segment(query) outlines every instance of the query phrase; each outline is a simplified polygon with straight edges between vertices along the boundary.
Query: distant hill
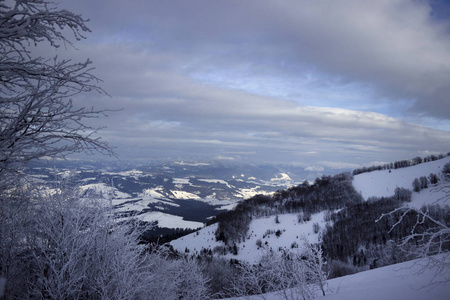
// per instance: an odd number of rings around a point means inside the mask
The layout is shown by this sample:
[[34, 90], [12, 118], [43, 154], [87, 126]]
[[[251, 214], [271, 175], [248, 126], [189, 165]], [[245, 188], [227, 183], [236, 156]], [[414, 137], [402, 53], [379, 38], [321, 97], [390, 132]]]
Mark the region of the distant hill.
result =
[[356, 191], [360, 192], [364, 199], [375, 196], [376, 197], [386, 197], [393, 196], [397, 187], [404, 188], [412, 190], [412, 183], [414, 179], [423, 176], [429, 176], [431, 173], [440, 174], [444, 165], [450, 162], [450, 155], [438, 160], [418, 164], [410, 167], [375, 171], [359, 174], [354, 176], [353, 183]]
[[[450, 204], [450, 182], [442, 177], [442, 169], [445, 164], [450, 162], [450, 156], [435, 161], [425, 162], [410, 167], [361, 173], [355, 176], [347, 175], [323, 176], [310, 184], [306, 182], [297, 186], [279, 191], [272, 196], [264, 198], [255, 197], [241, 203], [239, 207], [219, 218], [216, 223], [173, 241], [170, 243], [175, 250], [192, 254], [210, 253], [214, 256], [255, 262], [267, 251], [287, 251], [296, 248], [302, 235], [306, 235], [311, 243], [322, 243], [326, 254], [329, 259], [344, 261], [359, 270], [385, 265], [407, 259], [406, 257], [396, 257], [386, 258], [387, 245], [396, 240], [407, 234], [413, 224], [407, 224], [402, 228], [388, 232], [394, 221], [375, 222], [383, 213], [387, 213], [403, 205], [419, 207], [425, 204]], [[432, 173], [439, 175], [439, 181], [418, 192], [413, 192], [412, 181], [419, 177], [427, 177]], [[233, 240], [224, 240], [220, 233], [220, 228], [244, 228]], [[409, 191], [405, 199], [399, 199], [395, 188], [402, 188]], [[225, 222], [231, 222], [226, 226], [221, 224]]]
[[40, 182], [50, 188], [54, 188], [55, 182], [62, 180], [69, 181], [80, 187], [85, 198], [94, 197], [99, 197], [111, 202], [119, 218], [136, 217], [142, 221], [154, 224], [154, 229], [149, 235], [159, 236], [163, 234], [170, 234], [174, 232], [203, 227], [208, 220], [222, 211], [226, 211], [234, 207], [238, 202], [258, 194], [269, 194], [281, 189], [294, 185], [294, 179], [299, 177], [292, 170], [286, 171], [278, 167], [266, 165], [235, 164], [219, 162], [170, 162], [150, 164], [131, 162], [58, 161], [40, 161], [32, 164], [29, 169], [36, 181]]

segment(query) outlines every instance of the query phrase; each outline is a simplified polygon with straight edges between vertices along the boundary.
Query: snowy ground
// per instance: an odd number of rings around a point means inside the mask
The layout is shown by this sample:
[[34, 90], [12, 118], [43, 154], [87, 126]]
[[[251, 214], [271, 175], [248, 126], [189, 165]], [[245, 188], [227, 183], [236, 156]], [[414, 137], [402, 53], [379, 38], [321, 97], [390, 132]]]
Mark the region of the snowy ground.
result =
[[429, 188], [422, 190], [418, 193], [413, 193], [411, 202], [407, 204], [409, 207], [416, 208], [421, 208], [424, 204], [431, 205], [438, 204], [443, 206], [450, 205], [450, 180], [446, 180], [448, 181], [443, 181], [439, 182], [436, 186], [430, 186]]
[[[300, 243], [301, 236], [305, 235], [311, 243], [319, 242], [320, 234], [314, 233], [313, 224], [317, 223], [321, 230], [325, 227], [324, 212], [311, 215], [311, 221], [299, 223], [297, 214], [289, 214], [279, 215], [279, 223], [275, 223], [275, 216], [265, 217], [252, 220], [245, 240], [237, 244], [238, 250], [238, 255], [226, 254], [224, 258], [233, 258], [250, 262], [255, 262], [268, 250], [278, 251], [292, 248], [293, 243]], [[436, 161], [424, 163], [411, 167], [393, 170], [386, 170], [360, 174], [355, 176], [353, 182], [355, 189], [361, 193], [365, 199], [374, 196], [380, 197], [393, 195], [396, 187], [412, 189], [412, 183], [414, 179], [423, 176], [429, 176], [430, 173], [441, 174], [443, 166], [450, 161], [450, 156]], [[186, 236], [171, 242], [175, 249], [183, 252], [187, 247], [191, 253], [199, 252], [203, 248], [212, 250], [217, 246], [224, 245], [215, 241], [215, 234], [217, 224], [203, 228], [198, 232]], [[441, 180], [436, 186], [432, 186], [417, 193], [412, 193], [412, 201], [406, 205], [415, 208], [419, 208], [426, 204], [433, 204], [450, 205], [450, 180]], [[257, 246], [256, 241], [261, 239], [262, 247]], [[282, 234], [278, 237], [274, 234], [278, 229]], [[271, 233], [267, 234], [270, 229]]]
[[[279, 223], [276, 223], [275, 216], [273, 216], [252, 220], [245, 240], [237, 244], [239, 254], [235, 255], [228, 253], [223, 257], [237, 259], [254, 263], [258, 261], [263, 254], [270, 250], [278, 251], [286, 249], [291, 249], [294, 242], [301, 246], [301, 239], [304, 234], [311, 243], [317, 243], [320, 235], [314, 232], [312, 224], [317, 223], [321, 229], [325, 227], [324, 212], [311, 215], [311, 220], [307, 222], [298, 222], [298, 214], [284, 214], [278, 216]], [[215, 232], [217, 228], [217, 224], [212, 225], [204, 228], [197, 232], [185, 236], [170, 242], [174, 249], [183, 252], [187, 247], [191, 254], [198, 253], [204, 248], [213, 250], [213, 248], [224, 244], [215, 240]], [[257, 247], [256, 240], [261, 240], [262, 247]], [[281, 234], [279, 237], [275, 234], [278, 229]]]
[[366, 199], [372, 196], [381, 197], [386, 197], [393, 196], [396, 188], [398, 187], [412, 189], [412, 183], [414, 179], [423, 176], [428, 176], [432, 173], [441, 175], [443, 166], [450, 161], [450, 156], [445, 157], [445, 158], [430, 162], [419, 164], [408, 168], [392, 169], [390, 173], [388, 170], [375, 171], [356, 175], [353, 180], [353, 184], [357, 192], [360, 192], [362, 196]]
[[158, 227], [171, 228], [173, 229], [178, 228], [184, 228], [195, 229], [203, 227], [203, 223], [199, 222], [191, 221], [184, 220], [183, 217], [174, 215], [167, 214], [160, 212], [150, 212], [146, 214], [138, 215], [137, 218], [143, 221], [151, 223], [154, 221], [158, 221]]
[[[450, 299], [450, 282], [443, 284], [432, 286], [427, 286], [431, 280], [435, 280], [435, 269], [425, 269], [422, 273], [422, 265], [426, 261], [412, 261], [380, 268], [334, 279], [328, 281], [327, 295], [323, 296], [318, 293], [316, 299], [333, 300], [446, 300]], [[273, 300], [284, 299], [276, 294], [269, 294], [263, 296], [255, 296], [243, 298], [233, 298], [236, 299], [249, 299], [253, 300], [260, 299]]]

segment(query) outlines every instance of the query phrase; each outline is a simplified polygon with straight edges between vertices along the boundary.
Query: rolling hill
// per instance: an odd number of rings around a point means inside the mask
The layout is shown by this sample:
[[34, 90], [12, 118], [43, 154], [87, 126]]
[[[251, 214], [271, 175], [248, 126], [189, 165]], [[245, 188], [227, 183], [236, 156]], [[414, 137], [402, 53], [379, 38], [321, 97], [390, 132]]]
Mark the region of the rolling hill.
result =
[[[333, 221], [325, 210], [311, 215], [308, 221], [300, 220], [298, 213], [279, 214], [261, 217], [252, 217], [245, 238], [241, 242], [236, 242], [237, 254], [232, 251], [223, 251], [223, 247], [228, 247], [221, 241], [217, 241], [215, 234], [217, 230], [217, 223], [203, 228], [196, 232], [175, 240], [170, 243], [179, 252], [199, 253], [204, 249], [211, 250], [216, 256], [254, 262], [267, 251], [285, 251], [296, 247], [302, 235], [306, 236], [312, 243], [321, 242], [328, 226], [333, 226]], [[427, 176], [431, 173], [441, 174], [443, 166], [450, 161], [450, 156], [442, 159], [405, 168], [389, 170], [374, 171], [357, 175], [353, 177], [352, 183], [356, 191], [362, 194], [364, 201], [371, 197], [387, 197], [394, 196], [395, 188], [399, 187], [412, 190], [412, 182], [416, 177]], [[450, 181], [441, 176], [441, 179], [438, 184], [432, 185], [418, 193], [413, 191], [411, 202], [402, 204], [407, 206], [420, 207], [425, 204], [435, 204], [448, 205], [450, 201]]]

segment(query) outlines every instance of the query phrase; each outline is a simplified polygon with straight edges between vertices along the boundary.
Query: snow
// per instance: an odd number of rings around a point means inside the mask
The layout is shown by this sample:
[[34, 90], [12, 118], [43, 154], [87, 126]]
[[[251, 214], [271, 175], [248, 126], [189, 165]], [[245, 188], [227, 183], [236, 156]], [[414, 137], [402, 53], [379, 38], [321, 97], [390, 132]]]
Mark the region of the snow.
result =
[[[433, 286], [427, 286], [434, 278], [436, 269], [423, 269], [422, 267], [426, 262], [427, 258], [422, 260], [416, 260], [388, 266], [355, 274], [328, 280], [328, 285], [325, 297], [318, 293], [316, 299], [333, 300], [385, 300], [446, 300], [450, 299], [450, 282]], [[281, 299], [279, 295], [275, 294], [266, 294], [263, 299], [270, 300], [276, 300]], [[244, 298], [254, 300], [262, 298], [258, 295]], [[232, 298], [235, 299], [245, 299], [243, 298]]]
[[222, 184], [226, 185], [228, 188], [232, 188], [234, 187], [229, 184], [229, 183], [224, 180], [218, 179], [199, 179], [197, 180], [209, 183], [215, 183]]
[[122, 199], [131, 197], [132, 196], [128, 194], [120, 191], [117, 188], [109, 186], [104, 183], [97, 183], [93, 184], [89, 184], [81, 186], [80, 189], [83, 192], [88, 191], [92, 191], [97, 194], [101, 195], [105, 198], [107, 198], [111, 196], [113, 196], [113, 198], [118, 198]]
[[431, 205], [438, 204], [443, 206], [450, 205], [450, 181], [440, 181], [436, 186], [432, 186], [417, 193], [413, 193], [411, 202], [407, 204], [408, 207], [419, 209], [424, 205]]
[[138, 177], [144, 174], [142, 171], [136, 170], [131, 170], [127, 171], [119, 172], [116, 174], [126, 177]]
[[145, 209], [148, 209], [148, 205], [150, 204], [157, 203], [163, 203], [169, 205], [176, 206], [174, 207], [179, 207], [179, 205], [175, 203], [172, 203], [168, 201], [162, 201], [157, 199], [151, 198], [133, 198], [129, 199], [122, 199], [114, 200], [112, 201], [113, 205], [119, 205], [124, 203], [125, 202], [129, 202], [127, 203], [121, 207], [115, 208], [116, 211], [121, 212], [134, 212], [138, 213]]
[[353, 181], [353, 185], [357, 192], [360, 192], [364, 199], [374, 196], [377, 197], [386, 197], [393, 196], [396, 188], [399, 187], [412, 190], [412, 183], [414, 179], [423, 176], [428, 176], [432, 173], [437, 174], [441, 174], [443, 166], [450, 161], [450, 156], [445, 157], [445, 158], [430, 162], [419, 164], [411, 167], [395, 169], [387, 170], [376, 171], [355, 175]]
[[[313, 228], [313, 223], [318, 223], [322, 229], [325, 227], [324, 212], [313, 214], [310, 221], [302, 223], [298, 223], [298, 214], [283, 214], [278, 216], [279, 223], [275, 223], [275, 216], [266, 217], [252, 220], [245, 241], [237, 244], [239, 254], [235, 255], [229, 253], [224, 256], [226, 258], [231, 258], [254, 263], [258, 261], [263, 254], [271, 249], [276, 252], [282, 249], [291, 249], [292, 244], [295, 242], [300, 246], [302, 237], [304, 234], [311, 243], [317, 243], [319, 240], [319, 234], [314, 233]], [[191, 253], [199, 252], [203, 248], [212, 250], [214, 247], [223, 245], [223, 243], [215, 241], [215, 232], [217, 228], [217, 223], [201, 229], [197, 232], [190, 234], [169, 243], [178, 251], [184, 251], [187, 247]], [[262, 247], [259, 249], [255, 242], [259, 239], [263, 243]], [[281, 234], [279, 238], [274, 233], [279, 229]]]
[[207, 163], [191, 163], [180, 161], [182, 162], [174, 162], [174, 164], [176, 164], [184, 166], [207, 166], [211, 164]]
[[186, 248], [190, 250], [190, 253], [200, 252], [202, 248], [208, 249], [212, 249], [217, 246], [222, 245], [222, 243], [215, 240], [215, 233], [217, 229], [218, 224], [217, 223], [203, 228], [196, 232], [172, 241], [169, 243], [177, 250], [183, 252]]
[[183, 220], [183, 217], [174, 215], [167, 214], [160, 212], [152, 212], [136, 216], [139, 220], [143, 221], [148, 222], [158, 221], [158, 227], [173, 228], [171, 229], [180, 228], [185, 228], [196, 229], [202, 227], [203, 223], [199, 222]]
[[131, 177], [135, 179], [135, 180], [139, 180], [139, 177], [145, 175], [144, 172], [137, 170], [127, 170], [129, 171], [115, 172], [102, 172], [102, 175], [116, 175], [124, 177]]
[[159, 192], [158, 193], [158, 189], [159, 191], [163, 188], [159, 187], [158, 188], [152, 189], [144, 189], [142, 194], [146, 197], [159, 198], [165, 198], [165, 196]]
[[190, 178], [173, 178], [173, 184], [176, 185], [180, 185], [180, 186], [184, 185], [188, 185], [190, 184], [189, 179]]
[[238, 195], [239, 196], [244, 199], [248, 199], [258, 194], [269, 195], [273, 193], [269, 192], [268, 192], [260, 190], [260, 186], [255, 186], [257, 187], [249, 188], [243, 188], [239, 190]]
[[171, 191], [174, 197], [174, 198], [179, 199], [185, 199], [183, 200], [190, 199], [200, 199], [200, 197], [198, 195], [191, 193], [183, 191], [178, 191], [172, 190], [174, 191]]
[[[288, 214], [278, 215], [279, 223], [275, 222], [276, 215], [264, 218], [256, 219], [251, 222], [246, 241], [238, 244], [238, 255], [227, 254], [227, 257], [255, 263], [259, 260], [261, 256], [270, 250], [277, 251], [280, 249], [291, 249], [292, 244], [295, 242], [300, 245], [302, 236], [305, 235], [311, 243], [318, 243], [319, 235], [314, 233], [312, 223], [318, 223], [324, 228], [324, 212], [316, 214], [313, 214], [310, 221], [303, 223], [298, 223], [298, 214]], [[262, 243], [262, 247], [259, 249], [255, 242], [259, 239]], [[279, 238], [274, 233], [279, 229], [281, 234]]]
[[85, 178], [81, 180], [84, 182], [95, 181], [98, 179], [95, 177], [88, 177], [90, 178]]
[[235, 208], [237, 206], [238, 202], [234, 202], [236, 203], [233, 203], [226, 205], [221, 206], [216, 209], [218, 210], [231, 210]]
[[284, 173], [279, 173], [280, 177], [278, 177], [270, 179], [271, 182], [278, 181], [292, 181], [292, 180], [289, 176], [288, 174]]

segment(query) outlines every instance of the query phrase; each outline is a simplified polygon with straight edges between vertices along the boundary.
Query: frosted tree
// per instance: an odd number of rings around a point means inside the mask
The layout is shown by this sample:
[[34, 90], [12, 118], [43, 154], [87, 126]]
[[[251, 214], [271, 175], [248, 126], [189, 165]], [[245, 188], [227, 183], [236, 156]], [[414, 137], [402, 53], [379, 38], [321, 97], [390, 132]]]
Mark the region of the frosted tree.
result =
[[[415, 221], [409, 234], [401, 240], [399, 245], [409, 256], [421, 258], [422, 270], [426, 268], [434, 270], [434, 278], [430, 281], [428, 285], [432, 285], [450, 282], [450, 209], [448, 205], [444, 205], [448, 195], [443, 197], [439, 201], [445, 202], [440, 204], [424, 206], [420, 209], [403, 206], [394, 210], [387, 214], [383, 214], [377, 221], [387, 217], [391, 218], [396, 217], [398, 221], [392, 226], [391, 231], [398, 226], [402, 226], [405, 221], [407, 215], [411, 215], [415, 216]], [[442, 170], [444, 181], [448, 181], [447, 177], [450, 172], [450, 163], [446, 163]], [[414, 179], [413, 188], [417, 183], [418, 179]], [[424, 185], [426, 182], [427, 178], [423, 179]]]
[[29, 285], [23, 296], [29, 295], [39, 298], [56, 299], [142, 299], [151, 285], [154, 275], [145, 263], [146, 259], [144, 246], [138, 244], [139, 232], [129, 224], [124, 223], [117, 225], [112, 216], [109, 207], [93, 199], [80, 200], [79, 195], [74, 191], [63, 188], [56, 190], [52, 190], [48, 193], [42, 192], [38, 203], [34, 210], [36, 215], [32, 232], [37, 238], [29, 242], [32, 257], [28, 262], [34, 271], [33, 275], [26, 279]]
[[398, 226], [402, 226], [407, 215], [415, 216], [415, 221], [412, 225], [410, 233], [403, 238], [399, 244], [400, 248], [413, 258], [423, 258], [420, 262], [424, 270], [426, 268], [434, 270], [435, 277], [428, 283], [431, 285], [450, 282], [450, 211], [447, 205], [445, 208], [437, 205], [429, 205], [419, 209], [407, 207], [401, 207], [394, 210], [387, 214], [383, 214], [377, 221], [387, 217], [397, 218], [397, 222], [392, 226], [391, 230]]
[[64, 157], [69, 154], [81, 151], [95, 151], [106, 154], [113, 154], [112, 150], [97, 135], [97, 129], [86, 124], [89, 119], [102, 116], [105, 112], [78, 106], [71, 100], [81, 93], [90, 92], [105, 93], [98, 85], [100, 80], [92, 74], [92, 64], [90, 60], [81, 62], [38, 55], [48, 49], [71, 45], [70, 37], [80, 41], [89, 30], [81, 16], [65, 10], [59, 10], [52, 1], [45, 0], [0, 0], [0, 246], [0, 283], [6, 281], [6, 296], [13, 299], [206, 299], [206, 282], [194, 261], [169, 260], [165, 251], [158, 249], [149, 252], [144, 245], [139, 244], [140, 229], [132, 224], [115, 220], [110, 207], [93, 199], [83, 200], [76, 191], [63, 189], [61, 185], [47, 193], [32, 181], [26, 181], [22, 167], [29, 161], [44, 157]]
[[323, 263], [322, 252], [320, 246], [311, 244], [303, 236], [303, 245], [299, 250], [288, 252], [282, 255], [270, 251], [260, 258], [258, 263], [253, 265], [245, 263], [238, 265], [239, 271], [239, 275], [232, 284], [231, 293], [236, 296], [245, 297], [252, 295], [258, 295], [261, 299], [266, 299], [267, 294], [276, 294], [279, 298], [289, 300], [306, 300], [315, 298], [317, 288], [324, 296], [326, 286], [327, 278], [323, 270]]
[[302, 251], [302, 257], [307, 259], [303, 261], [307, 266], [309, 282], [319, 289], [324, 297], [327, 284], [327, 275], [324, 271], [325, 267], [325, 263], [323, 257], [323, 252], [322, 247], [318, 244], [314, 244], [310, 243], [306, 237], [302, 235], [303, 246]]
[[27, 181], [22, 170], [23, 165], [28, 161], [46, 156], [53, 157], [63, 157], [70, 153], [86, 150], [112, 154], [110, 147], [96, 136], [96, 129], [86, 125], [86, 119], [100, 117], [104, 112], [76, 106], [72, 101], [73, 96], [86, 92], [105, 93], [96, 85], [100, 82], [92, 73], [91, 61], [78, 62], [40, 55], [50, 48], [56, 49], [62, 46], [71, 46], [71, 39], [79, 40], [84, 38], [84, 34], [90, 31], [82, 17], [66, 10], [59, 10], [53, 2], [45, 0], [0, 0], [0, 207], [0, 234], [1, 246], [0, 257], [1, 265], [0, 276], [7, 279], [6, 285], [20, 290], [19, 282], [20, 276], [32, 270], [28, 268], [22, 270], [20, 261], [28, 259], [32, 235], [28, 225], [34, 218], [31, 200], [34, 193], [30, 193], [32, 182]]
[[82, 17], [66, 10], [58, 10], [51, 1], [41, 0], [24, 0], [10, 1], [0, 0], [0, 170], [0, 174], [10, 171], [16, 171], [19, 164], [44, 156], [61, 157], [73, 152], [88, 150], [111, 154], [110, 148], [96, 136], [96, 129], [85, 124], [86, 119], [100, 117], [103, 112], [88, 108], [77, 108], [72, 101], [73, 97], [80, 93], [93, 91], [103, 93], [102, 89], [96, 85], [100, 81], [92, 73], [91, 61], [75, 62], [69, 59], [58, 59], [58, 57], [44, 57], [36, 54], [40, 46], [58, 48], [62, 45], [71, 45], [71, 41], [64, 34], [71, 32], [76, 40], [84, 39], [84, 33], [90, 31]]
[[[30, 201], [35, 193], [35, 189], [31, 186], [27, 185], [27, 179], [18, 177], [14, 188], [10, 188], [1, 190], [0, 209], [0, 280], [3, 279], [6, 293], [10, 295], [14, 295], [28, 289], [28, 285], [24, 278], [28, 278], [32, 271], [28, 263], [30, 256], [30, 252], [32, 241], [37, 237], [33, 234], [34, 228], [33, 220], [35, 215], [32, 211], [33, 201]], [[6, 193], [8, 196], [7, 201], [4, 201]]]
[[[29, 227], [30, 233], [26, 242], [27, 256], [22, 258], [23, 270], [30, 270], [9, 283], [8, 294], [20, 299], [30, 298], [45, 299], [161, 299], [207, 299], [207, 280], [203, 275], [196, 261], [191, 259], [176, 260], [169, 258], [169, 252], [164, 248], [156, 247], [150, 248], [146, 245], [140, 243], [140, 238], [144, 231], [150, 229], [131, 220], [118, 222], [113, 216], [111, 207], [102, 199], [82, 199], [76, 190], [61, 186], [61, 189], [41, 191], [36, 207], [31, 211], [37, 215], [31, 219], [34, 223]], [[20, 290], [15, 289], [15, 285], [21, 286]]]

